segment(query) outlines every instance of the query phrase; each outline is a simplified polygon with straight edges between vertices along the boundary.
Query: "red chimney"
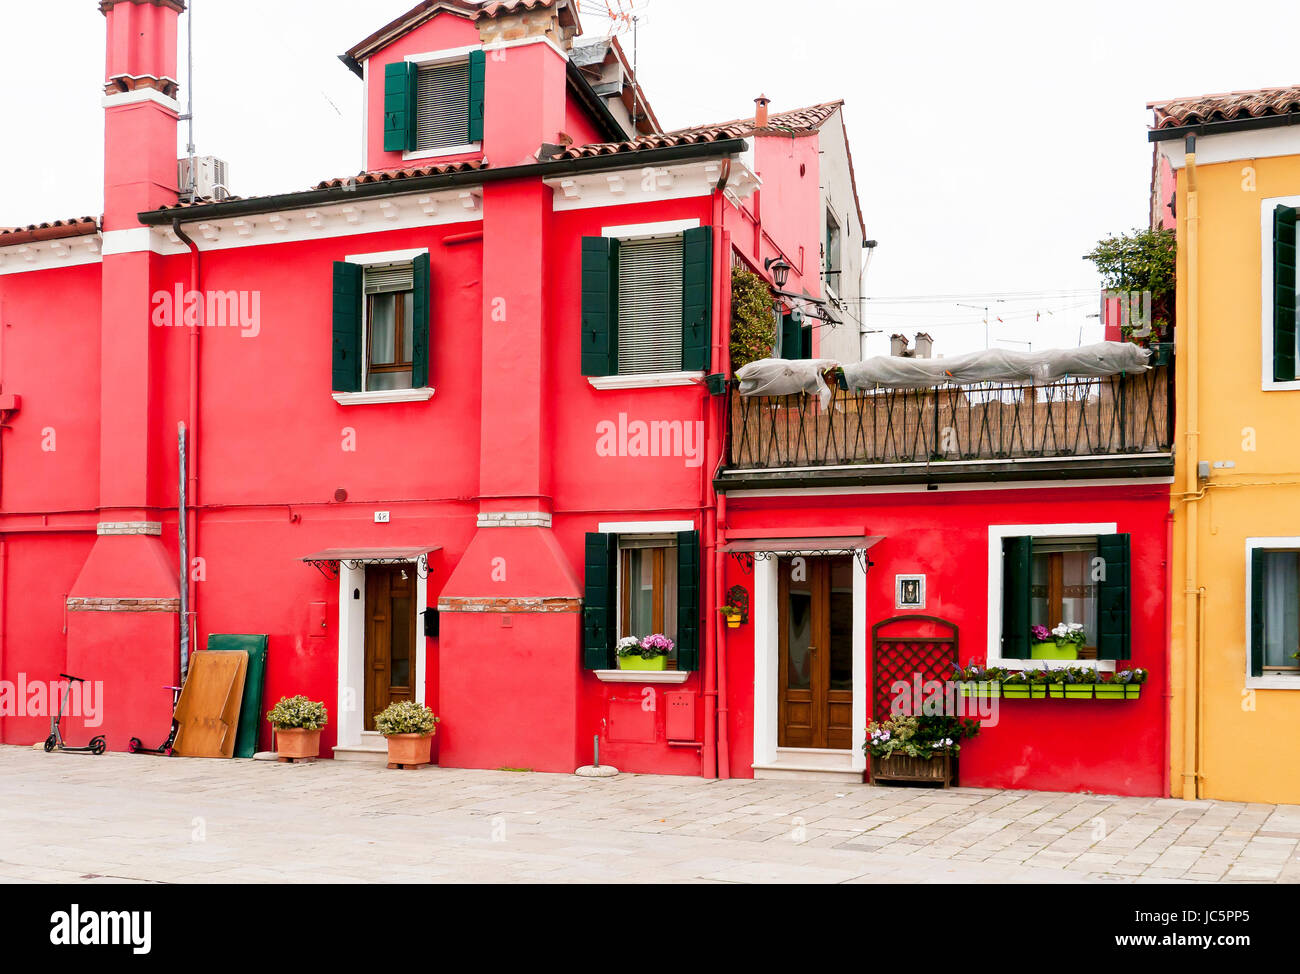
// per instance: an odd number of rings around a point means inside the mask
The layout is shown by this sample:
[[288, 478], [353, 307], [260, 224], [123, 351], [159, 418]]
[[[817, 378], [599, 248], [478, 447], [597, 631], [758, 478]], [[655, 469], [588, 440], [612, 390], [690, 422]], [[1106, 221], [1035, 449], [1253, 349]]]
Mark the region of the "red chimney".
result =
[[177, 123], [180, 107], [177, 101], [177, 39], [179, 14], [185, 10], [184, 0], [100, 0], [99, 7], [106, 19], [106, 72], [103, 103], [105, 111], [105, 230], [139, 227], [136, 213], [177, 201]]
[[769, 123], [769, 114], [768, 107], [771, 101], [764, 95], [760, 95], [755, 101], [757, 107], [755, 117], [754, 124], [756, 128], [766, 128]]

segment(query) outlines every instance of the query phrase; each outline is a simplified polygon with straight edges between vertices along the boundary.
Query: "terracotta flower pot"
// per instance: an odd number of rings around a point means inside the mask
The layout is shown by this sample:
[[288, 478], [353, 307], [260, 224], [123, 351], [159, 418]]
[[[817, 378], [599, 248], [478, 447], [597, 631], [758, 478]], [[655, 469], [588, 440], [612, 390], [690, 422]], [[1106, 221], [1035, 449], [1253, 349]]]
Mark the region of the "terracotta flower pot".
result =
[[431, 759], [431, 744], [434, 731], [427, 734], [399, 734], [386, 737], [388, 752], [388, 763], [412, 766], [428, 764]]
[[319, 756], [321, 729], [309, 730], [301, 728], [276, 728], [276, 745], [277, 755], [281, 758], [291, 758], [295, 759], [314, 758]]

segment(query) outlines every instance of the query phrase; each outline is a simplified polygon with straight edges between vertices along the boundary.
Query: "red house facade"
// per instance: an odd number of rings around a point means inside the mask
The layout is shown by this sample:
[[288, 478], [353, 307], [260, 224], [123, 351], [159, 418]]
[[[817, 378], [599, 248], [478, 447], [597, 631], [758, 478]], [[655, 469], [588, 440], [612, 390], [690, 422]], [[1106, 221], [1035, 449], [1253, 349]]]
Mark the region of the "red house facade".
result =
[[[1117, 704], [1009, 700], [962, 756], [963, 784], [1165, 795], [1169, 434], [1165, 372], [1063, 383], [1054, 391], [943, 388], [764, 397], [738, 393], [729, 356], [733, 267], [789, 274], [781, 287], [786, 352], [851, 363], [859, 356], [857, 272], [865, 236], [840, 102], [743, 119], [663, 133], [617, 42], [585, 40], [571, 0], [426, 0], [342, 56], [365, 87], [366, 169], [359, 175], [272, 197], [191, 196], [176, 177], [176, 26], [183, 0], [101, 0], [108, 29], [104, 216], [0, 231], [0, 410], [0, 680], [42, 680], [67, 671], [104, 683], [101, 732], [112, 749], [165, 732], [182, 657], [215, 633], [268, 633], [267, 702], [301, 692], [330, 706], [324, 753], [366, 760], [380, 748], [372, 715], [393, 699], [422, 700], [441, 716], [436, 756], [442, 766], [570, 771], [593, 756], [627, 771], [717, 776], [861, 774], [864, 726], [879, 711], [891, 625], [915, 642], [955, 632], [960, 660], [1012, 661], [1017, 637], [1003, 625], [1017, 585], [1045, 618], [1114, 616], [1115, 646], [1095, 646], [1101, 669], [1127, 659], [1153, 673], [1141, 699]], [[666, 632], [677, 646], [664, 673], [618, 670], [611, 649], [619, 636]], [[49, 719], [29, 710], [0, 716], [5, 744], [43, 739]], [[1101, 592], [1080, 572], [1100, 551], [1123, 552], [1123, 583]], [[747, 609], [734, 629], [718, 610], [729, 602]], [[1007, 574], [1006, 552], [1022, 555], [1021, 574]]]

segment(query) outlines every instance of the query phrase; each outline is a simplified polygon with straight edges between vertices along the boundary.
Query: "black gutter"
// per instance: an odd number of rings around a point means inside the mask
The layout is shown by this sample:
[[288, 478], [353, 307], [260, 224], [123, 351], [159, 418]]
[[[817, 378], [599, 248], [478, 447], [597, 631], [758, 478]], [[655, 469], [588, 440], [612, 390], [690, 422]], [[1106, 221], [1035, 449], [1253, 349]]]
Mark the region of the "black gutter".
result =
[[140, 212], [137, 219], [146, 226], [169, 226], [177, 218], [189, 223], [204, 219], [218, 219], [305, 208], [366, 199], [387, 197], [528, 178], [542, 178], [578, 173], [610, 171], [739, 153], [748, 147], [745, 138], [717, 141], [570, 159], [564, 159], [498, 168], [488, 168], [341, 186], [279, 195], [217, 202], [195, 206]]
[[1148, 142], [1157, 142], [1170, 141], [1190, 135], [1206, 136], [1239, 131], [1263, 129], [1300, 124], [1300, 112], [1294, 113], [1200, 123], [1176, 127], [1148, 130]]
[[1028, 463], [1011, 460], [946, 465], [942, 462], [910, 465], [858, 465], [821, 469], [757, 468], [733, 468], [714, 479], [714, 487], [720, 493], [737, 490], [906, 485], [958, 485], [1039, 481], [1100, 480], [1116, 478], [1162, 478], [1174, 476], [1173, 455], [1135, 455], [1038, 460]]

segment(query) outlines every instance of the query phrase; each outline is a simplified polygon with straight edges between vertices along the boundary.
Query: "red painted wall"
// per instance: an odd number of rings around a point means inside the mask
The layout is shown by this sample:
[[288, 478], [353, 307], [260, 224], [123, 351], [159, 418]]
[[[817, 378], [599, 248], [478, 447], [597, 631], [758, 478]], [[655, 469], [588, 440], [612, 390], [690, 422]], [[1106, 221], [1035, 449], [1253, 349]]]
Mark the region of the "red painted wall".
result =
[[[1165, 594], [1167, 486], [1103, 487], [885, 493], [851, 496], [819, 496], [816, 503], [788, 498], [734, 499], [727, 506], [728, 529], [785, 529], [774, 536], [830, 525], [859, 525], [864, 534], [885, 537], [869, 552], [873, 564], [867, 575], [867, 634], [875, 623], [901, 613], [893, 607], [895, 574], [927, 574], [927, 614], [942, 617], [958, 625], [961, 663], [988, 658], [989, 526], [1070, 523], [1116, 523], [1118, 533], [1131, 533], [1132, 621], [1132, 661], [1125, 665], [1149, 669], [1151, 678], [1137, 701], [1002, 700], [998, 720], [962, 749], [961, 783], [970, 786], [1151, 795], [1164, 794], [1167, 599]], [[753, 625], [731, 632], [727, 641], [733, 774], [749, 777], [753, 753]], [[741, 584], [753, 596], [753, 579], [728, 558], [727, 585]]]

